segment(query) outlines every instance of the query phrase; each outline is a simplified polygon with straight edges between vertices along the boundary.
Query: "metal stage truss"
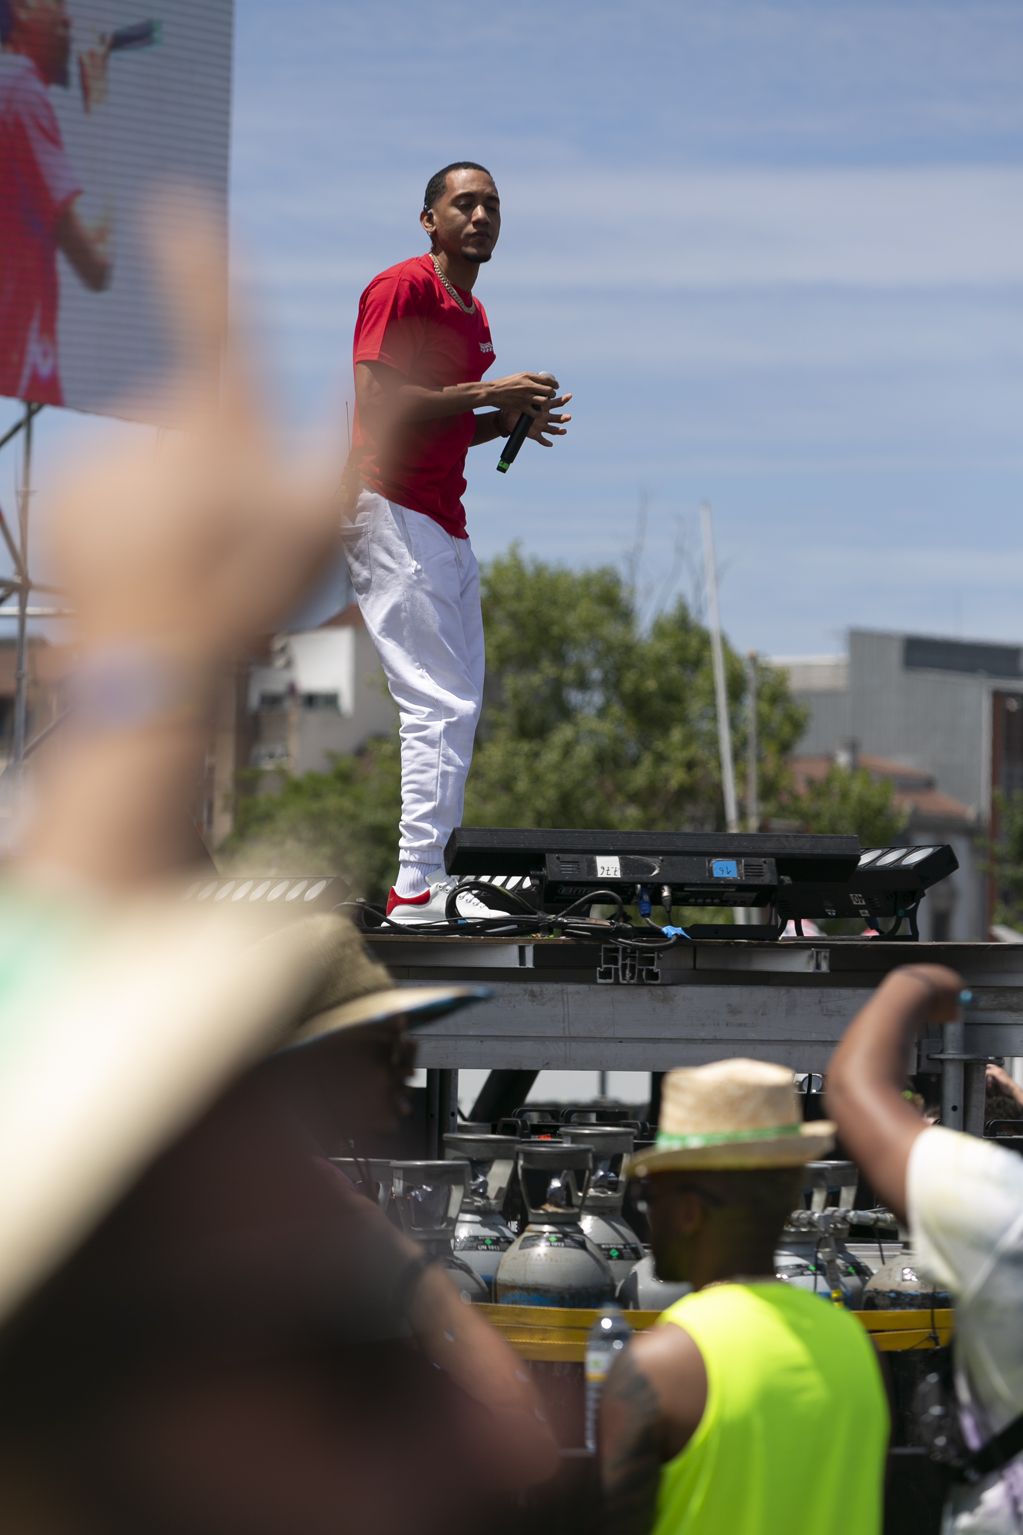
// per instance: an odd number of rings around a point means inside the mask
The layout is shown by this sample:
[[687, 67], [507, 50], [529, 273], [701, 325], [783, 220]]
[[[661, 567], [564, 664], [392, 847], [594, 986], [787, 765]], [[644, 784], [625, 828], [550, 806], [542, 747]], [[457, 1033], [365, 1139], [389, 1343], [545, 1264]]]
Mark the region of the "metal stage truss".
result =
[[[28, 704], [29, 682], [29, 621], [68, 616], [67, 609], [51, 604], [64, 598], [62, 589], [35, 580], [31, 573], [30, 527], [33, 457], [33, 423], [44, 408], [42, 404], [24, 403], [24, 415], [0, 437], [0, 453], [19, 438], [22, 452], [20, 482], [17, 499], [17, 519], [14, 528], [0, 504], [0, 560], [5, 552], [12, 568], [8, 574], [0, 574], [0, 620], [12, 620], [15, 624], [15, 676], [13, 722], [9, 759], [4, 772], [16, 776], [23, 762], [50, 734], [61, 716], [56, 715], [44, 724], [33, 739], [28, 738], [29, 718]], [[33, 593], [50, 599], [50, 605], [31, 606]]]
[[847, 1023], [888, 971], [910, 963], [942, 963], [958, 970], [974, 997], [966, 1019], [919, 1043], [917, 1069], [941, 1071], [943, 1124], [979, 1132], [983, 1125], [984, 1065], [989, 1058], [1023, 1055], [1023, 946], [979, 943], [957, 945], [829, 939], [765, 944], [714, 941], [678, 944], [656, 952], [568, 939], [536, 940], [408, 935], [369, 934], [370, 947], [399, 980], [481, 982], [493, 990], [491, 1002], [443, 1018], [418, 1035], [418, 1063], [427, 1069], [431, 1137], [454, 1126], [459, 1069], [482, 1068], [501, 1073], [562, 1069], [661, 1071], [729, 1056], [747, 1055], [785, 1063], [800, 1072], [822, 1072]]

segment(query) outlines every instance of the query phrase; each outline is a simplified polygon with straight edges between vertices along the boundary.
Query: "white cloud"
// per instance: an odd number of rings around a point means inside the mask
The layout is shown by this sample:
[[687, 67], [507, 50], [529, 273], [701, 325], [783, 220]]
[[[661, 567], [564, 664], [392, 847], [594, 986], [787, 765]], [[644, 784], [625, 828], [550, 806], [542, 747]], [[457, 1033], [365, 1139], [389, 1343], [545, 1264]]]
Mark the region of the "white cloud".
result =
[[[951, 287], [1023, 284], [1023, 170], [985, 166], [945, 167], [724, 170], [718, 172], [586, 171], [509, 176], [502, 187], [506, 219], [494, 266], [501, 286], [560, 292], [590, 288], [623, 291], [832, 286], [838, 287], [928, 289]], [[302, 240], [275, 244], [267, 273], [273, 280], [296, 288], [345, 286], [371, 275], [371, 266], [345, 234], [349, 210], [324, 197], [322, 188], [300, 182], [268, 192], [261, 202], [259, 225], [302, 230]], [[361, 216], [371, 221], [362, 243], [375, 253], [389, 237], [394, 261], [422, 246], [415, 222], [376, 184], [362, 201]]]
[[618, 288], [710, 289], [731, 287], [818, 286], [935, 288], [949, 286], [1023, 283], [1023, 171], [980, 166], [881, 169], [751, 170], [672, 174], [647, 171], [529, 179], [514, 185], [512, 201], [525, 234], [510, 221], [510, 279], [529, 286], [567, 288], [608, 284]]

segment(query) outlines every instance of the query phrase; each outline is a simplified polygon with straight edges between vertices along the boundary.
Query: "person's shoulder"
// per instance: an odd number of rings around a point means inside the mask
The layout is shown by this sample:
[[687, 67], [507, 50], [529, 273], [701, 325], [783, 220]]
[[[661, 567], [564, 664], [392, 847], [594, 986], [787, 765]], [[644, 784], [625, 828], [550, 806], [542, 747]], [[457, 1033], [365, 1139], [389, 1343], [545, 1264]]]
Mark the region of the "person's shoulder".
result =
[[684, 1311], [672, 1325], [658, 1324], [635, 1334], [630, 1347], [639, 1366], [653, 1375], [666, 1371], [681, 1369], [687, 1372], [699, 1374], [703, 1368], [702, 1357], [697, 1340], [686, 1328]]
[[436, 285], [428, 264], [428, 258], [420, 256], [406, 259], [382, 271], [372, 278], [365, 291], [364, 297], [374, 293], [401, 291], [417, 298], [424, 296], [434, 297]]
[[910, 1151], [910, 1178], [918, 1183], [923, 1178], [948, 1179], [956, 1184], [964, 1180], [1012, 1185], [1019, 1190], [1023, 1201], [1023, 1159], [1015, 1152], [999, 1145], [993, 1141], [941, 1126], [932, 1126], [917, 1137]]
[[32, 62], [23, 55], [0, 51], [0, 92], [7, 101], [19, 106], [31, 106], [43, 110], [49, 115], [56, 117], [45, 84]]

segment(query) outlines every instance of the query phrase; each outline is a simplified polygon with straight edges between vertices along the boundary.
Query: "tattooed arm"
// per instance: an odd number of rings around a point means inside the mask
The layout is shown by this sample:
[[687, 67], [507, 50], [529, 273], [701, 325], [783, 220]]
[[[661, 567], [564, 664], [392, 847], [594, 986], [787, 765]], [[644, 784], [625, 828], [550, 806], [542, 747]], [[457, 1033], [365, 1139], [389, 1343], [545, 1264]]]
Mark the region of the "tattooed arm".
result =
[[678, 1326], [660, 1326], [636, 1337], [610, 1370], [602, 1396], [600, 1423], [600, 1468], [603, 1493], [603, 1527], [608, 1535], [649, 1535], [655, 1521], [661, 1466], [684, 1449], [698, 1426], [706, 1404], [707, 1382], [702, 1357], [693, 1339]]

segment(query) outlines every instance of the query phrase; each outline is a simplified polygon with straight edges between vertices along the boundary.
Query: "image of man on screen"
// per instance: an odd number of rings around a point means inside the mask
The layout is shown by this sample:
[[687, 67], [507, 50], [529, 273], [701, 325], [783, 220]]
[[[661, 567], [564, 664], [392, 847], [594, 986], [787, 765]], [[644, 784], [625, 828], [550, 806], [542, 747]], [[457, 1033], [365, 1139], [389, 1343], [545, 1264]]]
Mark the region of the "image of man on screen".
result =
[[[81, 216], [79, 201], [84, 190], [67, 156], [57, 118], [48, 94], [50, 86], [67, 87], [70, 80], [71, 26], [65, 0], [0, 0], [0, 251], [0, 395], [46, 404], [62, 404], [57, 335], [59, 299], [57, 252], [62, 251], [78, 278], [92, 291], [107, 289], [111, 274], [111, 223], [108, 215], [91, 224]], [[81, 75], [86, 111], [95, 111], [106, 98], [107, 49], [102, 45], [81, 54]]]

